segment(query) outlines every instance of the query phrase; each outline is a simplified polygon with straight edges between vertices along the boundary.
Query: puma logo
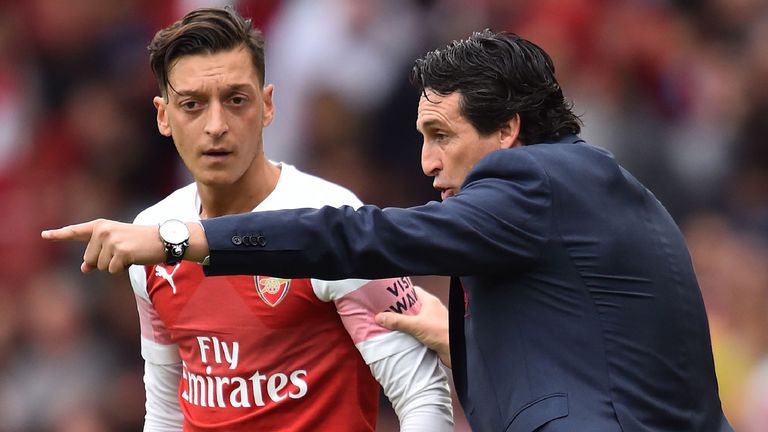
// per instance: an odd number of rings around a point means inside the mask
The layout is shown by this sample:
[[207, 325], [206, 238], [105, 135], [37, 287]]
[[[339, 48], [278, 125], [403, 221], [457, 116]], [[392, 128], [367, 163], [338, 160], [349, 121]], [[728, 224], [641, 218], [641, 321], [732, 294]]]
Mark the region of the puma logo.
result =
[[164, 279], [168, 282], [172, 289], [172, 293], [176, 295], [176, 288], [175, 284], [173, 280], [173, 276], [178, 268], [179, 268], [181, 263], [175, 265], [171, 273], [169, 274], [166, 268], [159, 265], [155, 265], [155, 275]]

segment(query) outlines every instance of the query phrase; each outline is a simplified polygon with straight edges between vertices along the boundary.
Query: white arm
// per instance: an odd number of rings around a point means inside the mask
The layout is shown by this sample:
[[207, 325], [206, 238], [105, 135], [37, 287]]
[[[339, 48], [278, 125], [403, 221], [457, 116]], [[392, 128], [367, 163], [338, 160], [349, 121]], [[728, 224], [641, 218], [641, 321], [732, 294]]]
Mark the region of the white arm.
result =
[[162, 323], [150, 300], [146, 290], [146, 272], [143, 266], [134, 266], [129, 267], [129, 276], [135, 295], [141, 331], [141, 353], [145, 361], [145, 372], [144, 377], [146, 400], [145, 407], [146, 411], [145, 418], [144, 432], [180, 432], [183, 428], [183, 414], [180, 407], [178, 397], [178, 390], [182, 372], [182, 365], [177, 346], [171, 341], [167, 330]]
[[330, 282], [313, 279], [313, 289], [321, 300], [334, 302], [344, 325], [374, 376], [382, 386], [398, 417], [403, 432], [440, 432], [453, 430], [452, 402], [447, 377], [437, 355], [408, 334], [387, 329], [378, 325], [374, 318], [377, 312], [388, 310], [408, 315], [415, 315], [421, 307], [410, 278], [403, 277], [370, 281], [357, 279]]
[[441, 432], [453, 430], [453, 414], [451, 396], [446, 374], [436, 354], [421, 344], [376, 361], [369, 365], [374, 376], [382, 386], [399, 419], [401, 432]]
[[183, 415], [178, 402], [178, 389], [182, 368], [181, 363], [162, 365], [155, 364], [149, 361], [145, 361], [145, 372], [144, 379], [146, 395], [146, 410], [144, 432], [182, 432], [183, 420]]

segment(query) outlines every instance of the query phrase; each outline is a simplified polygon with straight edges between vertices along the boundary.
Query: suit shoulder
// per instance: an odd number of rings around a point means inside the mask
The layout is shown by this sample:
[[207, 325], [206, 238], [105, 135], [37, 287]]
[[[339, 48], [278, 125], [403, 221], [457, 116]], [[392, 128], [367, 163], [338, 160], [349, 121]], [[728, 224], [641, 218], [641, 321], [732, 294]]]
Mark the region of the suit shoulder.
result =
[[588, 159], [610, 161], [615, 163], [615, 159], [612, 153], [606, 149], [580, 141], [575, 143], [561, 143], [539, 144], [523, 147], [531, 157], [544, 161], [551, 161], [561, 159]]
[[[171, 218], [183, 218], [187, 219], [196, 217], [197, 213], [195, 206], [197, 191], [195, 183], [192, 183], [173, 192], [158, 202], [140, 212], [134, 220], [134, 224], [141, 224], [145, 225], [156, 224]], [[186, 214], [191, 212], [191, 215]]]
[[476, 164], [478, 169], [511, 171], [528, 170], [549, 172], [552, 167], [559, 166], [564, 163], [568, 164], [572, 163], [577, 166], [584, 163], [600, 161], [611, 164], [616, 164], [614, 157], [608, 150], [582, 142], [574, 143], [547, 143], [530, 145], [492, 152]]
[[530, 146], [525, 146], [494, 151], [479, 160], [467, 176], [467, 182], [483, 178], [518, 178], [521, 176], [529, 177], [528, 176], [540, 177], [545, 175], [545, 170], [543, 169], [542, 156], [536, 152], [531, 151]]

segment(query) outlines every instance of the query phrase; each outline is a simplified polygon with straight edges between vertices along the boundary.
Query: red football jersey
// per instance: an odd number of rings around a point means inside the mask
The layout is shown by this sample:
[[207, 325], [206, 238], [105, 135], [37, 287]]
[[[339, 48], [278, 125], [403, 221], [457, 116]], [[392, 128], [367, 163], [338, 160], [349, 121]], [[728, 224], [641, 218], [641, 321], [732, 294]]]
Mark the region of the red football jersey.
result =
[[378, 385], [345, 328], [333, 302], [323, 302], [318, 299], [308, 279], [293, 280], [245, 276], [205, 277], [199, 264], [183, 262], [173, 267], [147, 267], [147, 291], [159, 319], [164, 325], [169, 339], [177, 345], [183, 366], [179, 395], [185, 418], [185, 430], [292, 430], [366, 431], [375, 429], [378, 401]]
[[[200, 263], [182, 262], [176, 265], [131, 266], [130, 274], [137, 301], [142, 329], [142, 354], [148, 362], [158, 365], [182, 365], [178, 399], [184, 418], [184, 430], [251, 431], [374, 431], [378, 406], [379, 384], [372, 375], [368, 364], [414, 347], [419, 342], [407, 335], [389, 331], [375, 324], [374, 314], [386, 310], [416, 314], [420, 308], [408, 277], [374, 281], [361, 280], [325, 281], [310, 279], [283, 279], [264, 276], [237, 276], [205, 277]], [[276, 190], [254, 211], [305, 206], [360, 204], [347, 190], [299, 172], [285, 163]], [[184, 220], [195, 220], [199, 207], [195, 184], [179, 190], [137, 217], [136, 223], [154, 224], [172, 217]]]

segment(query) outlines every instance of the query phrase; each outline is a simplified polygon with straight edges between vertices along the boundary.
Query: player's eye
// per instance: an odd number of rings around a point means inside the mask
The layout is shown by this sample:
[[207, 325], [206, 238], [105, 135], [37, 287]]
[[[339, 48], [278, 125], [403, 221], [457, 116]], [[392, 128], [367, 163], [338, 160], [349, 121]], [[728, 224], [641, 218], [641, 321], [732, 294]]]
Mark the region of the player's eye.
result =
[[198, 108], [199, 108], [200, 104], [197, 101], [193, 100], [185, 100], [180, 103], [181, 108], [187, 111], [192, 111]]
[[230, 102], [232, 105], [239, 106], [244, 105], [247, 101], [248, 100], [244, 97], [239, 95], [237, 95], [230, 98]]

